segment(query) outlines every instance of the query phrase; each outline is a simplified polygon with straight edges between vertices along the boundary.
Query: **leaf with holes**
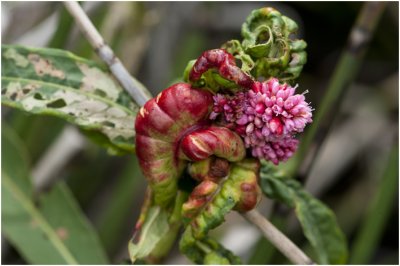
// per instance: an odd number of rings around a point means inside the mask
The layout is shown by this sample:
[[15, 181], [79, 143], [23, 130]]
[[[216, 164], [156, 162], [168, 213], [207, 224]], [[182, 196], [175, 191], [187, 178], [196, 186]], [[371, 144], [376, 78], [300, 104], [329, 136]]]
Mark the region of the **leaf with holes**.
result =
[[337, 223], [335, 215], [327, 206], [304, 190], [299, 182], [286, 176], [284, 172], [278, 170], [275, 166], [264, 164], [260, 175], [261, 183], [261, 187], [265, 195], [270, 198], [275, 199], [291, 207], [295, 208], [295, 212], [300, 222], [306, 237], [313, 247], [317, 254], [321, 264], [345, 264], [348, 256], [347, 245], [345, 237]]
[[95, 63], [61, 50], [44, 48], [39, 49], [16, 46], [2, 45], [2, 103], [7, 106], [13, 107], [30, 113], [56, 116], [77, 125], [97, 141], [108, 147], [114, 152], [118, 153], [133, 152], [135, 135], [134, 123], [138, 107], [131, 100], [129, 96], [110, 75], [105, 68]]
[[41, 196], [38, 201], [34, 201], [32, 184], [29, 179], [27, 153], [21, 141], [7, 126], [3, 123], [2, 136], [2, 154], [8, 154], [2, 157], [2, 232], [7, 239], [19, 252], [28, 264], [109, 264], [108, 259], [96, 233], [79, 208], [67, 186], [60, 183]]

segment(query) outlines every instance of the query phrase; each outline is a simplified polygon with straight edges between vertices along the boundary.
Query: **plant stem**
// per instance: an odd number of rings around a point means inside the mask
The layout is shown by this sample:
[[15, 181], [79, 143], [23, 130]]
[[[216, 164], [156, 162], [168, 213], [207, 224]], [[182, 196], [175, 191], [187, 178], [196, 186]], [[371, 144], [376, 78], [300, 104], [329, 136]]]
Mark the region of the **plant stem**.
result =
[[302, 265], [307, 264], [315, 264], [306, 254], [289, 239], [281, 232], [278, 229], [256, 210], [252, 210], [242, 215], [247, 219], [247, 220], [257, 226], [262, 232], [267, 239], [284, 255], [293, 263]]
[[78, 3], [74, 1], [63, 2], [67, 9], [74, 18], [78, 26], [87, 39], [99, 56], [109, 67], [113, 74], [124, 88], [139, 105], [142, 106], [152, 97], [149, 91], [141, 83], [131, 76], [127, 70], [116, 56], [110, 47], [106, 43]]
[[317, 154], [322, 142], [326, 136], [334, 116], [337, 113], [332, 111], [333, 107], [337, 108], [340, 104], [341, 97], [357, 76], [364, 55], [386, 5], [386, 2], [366, 2], [363, 6], [355, 23], [350, 33], [347, 46], [340, 58], [329, 84], [325, 95], [317, 109], [313, 122], [303, 137], [295, 158], [295, 164], [289, 173], [292, 175], [297, 174], [300, 180], [304, 181], [312, 164], [313, 160]]
[[[107, 63], [115, 77], [119, 80], [123, 88], [128, 91], [138, 104], [142, 106], [152, 97], [150, 92], [141, 84], [133, 78], [114, 54], [110, 47], [105, 44], [103, 39], [83, 10], [81, 8], [77, 2], [64, 2], [66, 7], [74, 18], [82, 32], [97, 52], [101, 59]], [[274, 226], [263, 216], [257, 210], [253, 210], [243, 215], [249, 222], [257, 226], [271, 242], [275, 246], [289, 259], [296, 264], [314, 264], [314, 262], [309, 258], [290, 240]]]
[[379, 240], [384, 232], [386, 222], [387, 222], [391, 211], [394, 205], [396, 196], [398, 193], [398, 170], [399, 164], [398, 149], [398, 145], [393, 145], [387, 165], [377, 192], [372, 200], [368, 211], [363, 220], [364, 221], [356, 237], [351, 254], [352, 254], [350, 262], [352, 264], [366, 264], [370, 263], [370, 259], [374, 254], [375, 247], [379, 244]]
[[[273, 259], [277, 252], [275, 246], [270, 243], [265, 237], [261, 236], [260, 236], [258, 241], [254, 247], [253, 249], [253, 253], [247, 263], [247, 264], [256, 265], [266, 265], [271, 264], [272, 259]], [[286, 219], [283, 218], [279, 216], [275, 215], [270, 220], [270, 222], [274, 224], [280, 231], [284, 230], [283, 226], [286, 225]]]

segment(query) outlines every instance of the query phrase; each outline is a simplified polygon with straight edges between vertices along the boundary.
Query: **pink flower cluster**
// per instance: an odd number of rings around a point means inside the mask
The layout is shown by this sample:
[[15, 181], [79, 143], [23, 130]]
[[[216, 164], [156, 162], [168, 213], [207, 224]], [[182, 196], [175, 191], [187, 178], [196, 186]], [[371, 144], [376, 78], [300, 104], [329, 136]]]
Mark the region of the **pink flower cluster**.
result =
[[247, 148], [251, 148], [252, 156], [259, 158], [263, 158], [277, 164], [281, 161], [285, 161], [293, 155], [297, 148], [298, 144], [298, 140], [294, 139], [295, 134], [303, 131], [306, 124], [312, 122], [312, 110], [309, 104], [305, 102], [305, 98], [303, 94], [295, 94], [295, 88], [285, 84], [280, 84], [277, 78], [272, 78], [267, 81], [254, 83], [251, 90], [244, 92], [239, 92], [233, 96], [218, 94], [214, 96], [214, 107], [209, 119], [215, 120], [221, 113], [224, 123], [225, 123], [243, 137]]

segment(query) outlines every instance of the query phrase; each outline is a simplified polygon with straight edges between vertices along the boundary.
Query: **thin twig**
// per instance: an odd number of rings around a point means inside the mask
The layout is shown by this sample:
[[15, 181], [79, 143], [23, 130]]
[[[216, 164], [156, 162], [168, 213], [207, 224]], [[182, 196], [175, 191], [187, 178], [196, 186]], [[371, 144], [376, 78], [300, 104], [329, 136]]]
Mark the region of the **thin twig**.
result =
[[65, 7], [74, 18], [78, 26], [99, 56], [109, 67], [112, 73], [124, 88], [139, 105], [142, 106], [152, 97], [149, 91], [137, 80], [131, 76], [127, 70], [116, 56], [110, 47], [106, 43], [85, 13], [77, 2], [72, 1], [70, 2], [64, 2]]
[[265, 237], [293, 263], [302, 265], [311, 264], [315, 264], [306, 254], [289, 239], [271, 223], [255, 209], [244, 214], [243, 215], [249, 222], [257, 226], [263, 233]]
[[[133, 97], [137, 103], [141, 106], [152, 97], [150, 93], [141, 83], [139, 87], [122, 81], [134, 80], [118, 59], [114, 55], [113, 50], [105, 44], [103, 39], [84, 12], [76, 2], [66, 2], [64, 3], [69, 11], [74, 17], [80, 28], [88, 40], [95, 49], [102, 60], [108, 64], [113, 74], [117, 77], [124, 89], [126, 89]], [[242, 215], [250, 222], [255, 225], [264, 233], [265, 237], [285, 255], [291, 261], [296, 264], [314, 264], [314, 262], [303, 253], [298, 247], [256, 210], [253, 210]]]

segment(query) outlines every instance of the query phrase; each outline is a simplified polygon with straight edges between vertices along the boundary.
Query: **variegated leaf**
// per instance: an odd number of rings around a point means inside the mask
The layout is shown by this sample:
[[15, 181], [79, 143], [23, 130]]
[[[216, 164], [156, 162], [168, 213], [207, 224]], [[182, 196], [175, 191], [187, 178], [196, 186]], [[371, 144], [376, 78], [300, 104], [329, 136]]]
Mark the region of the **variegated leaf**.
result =
[[71, 53], [62, 50], [43, 48], [30, 48], [19, 46], [2, 45], [2, 104], [35, 114], [53, 115], [66, 120], [71, 123], [75, 124], [104, 144], [115, 152], [134, 152], [134, 123], [138, 107], [131, 100], [129, 96], [112, 77], [106, 69], [96, 63], [76, 56]]

